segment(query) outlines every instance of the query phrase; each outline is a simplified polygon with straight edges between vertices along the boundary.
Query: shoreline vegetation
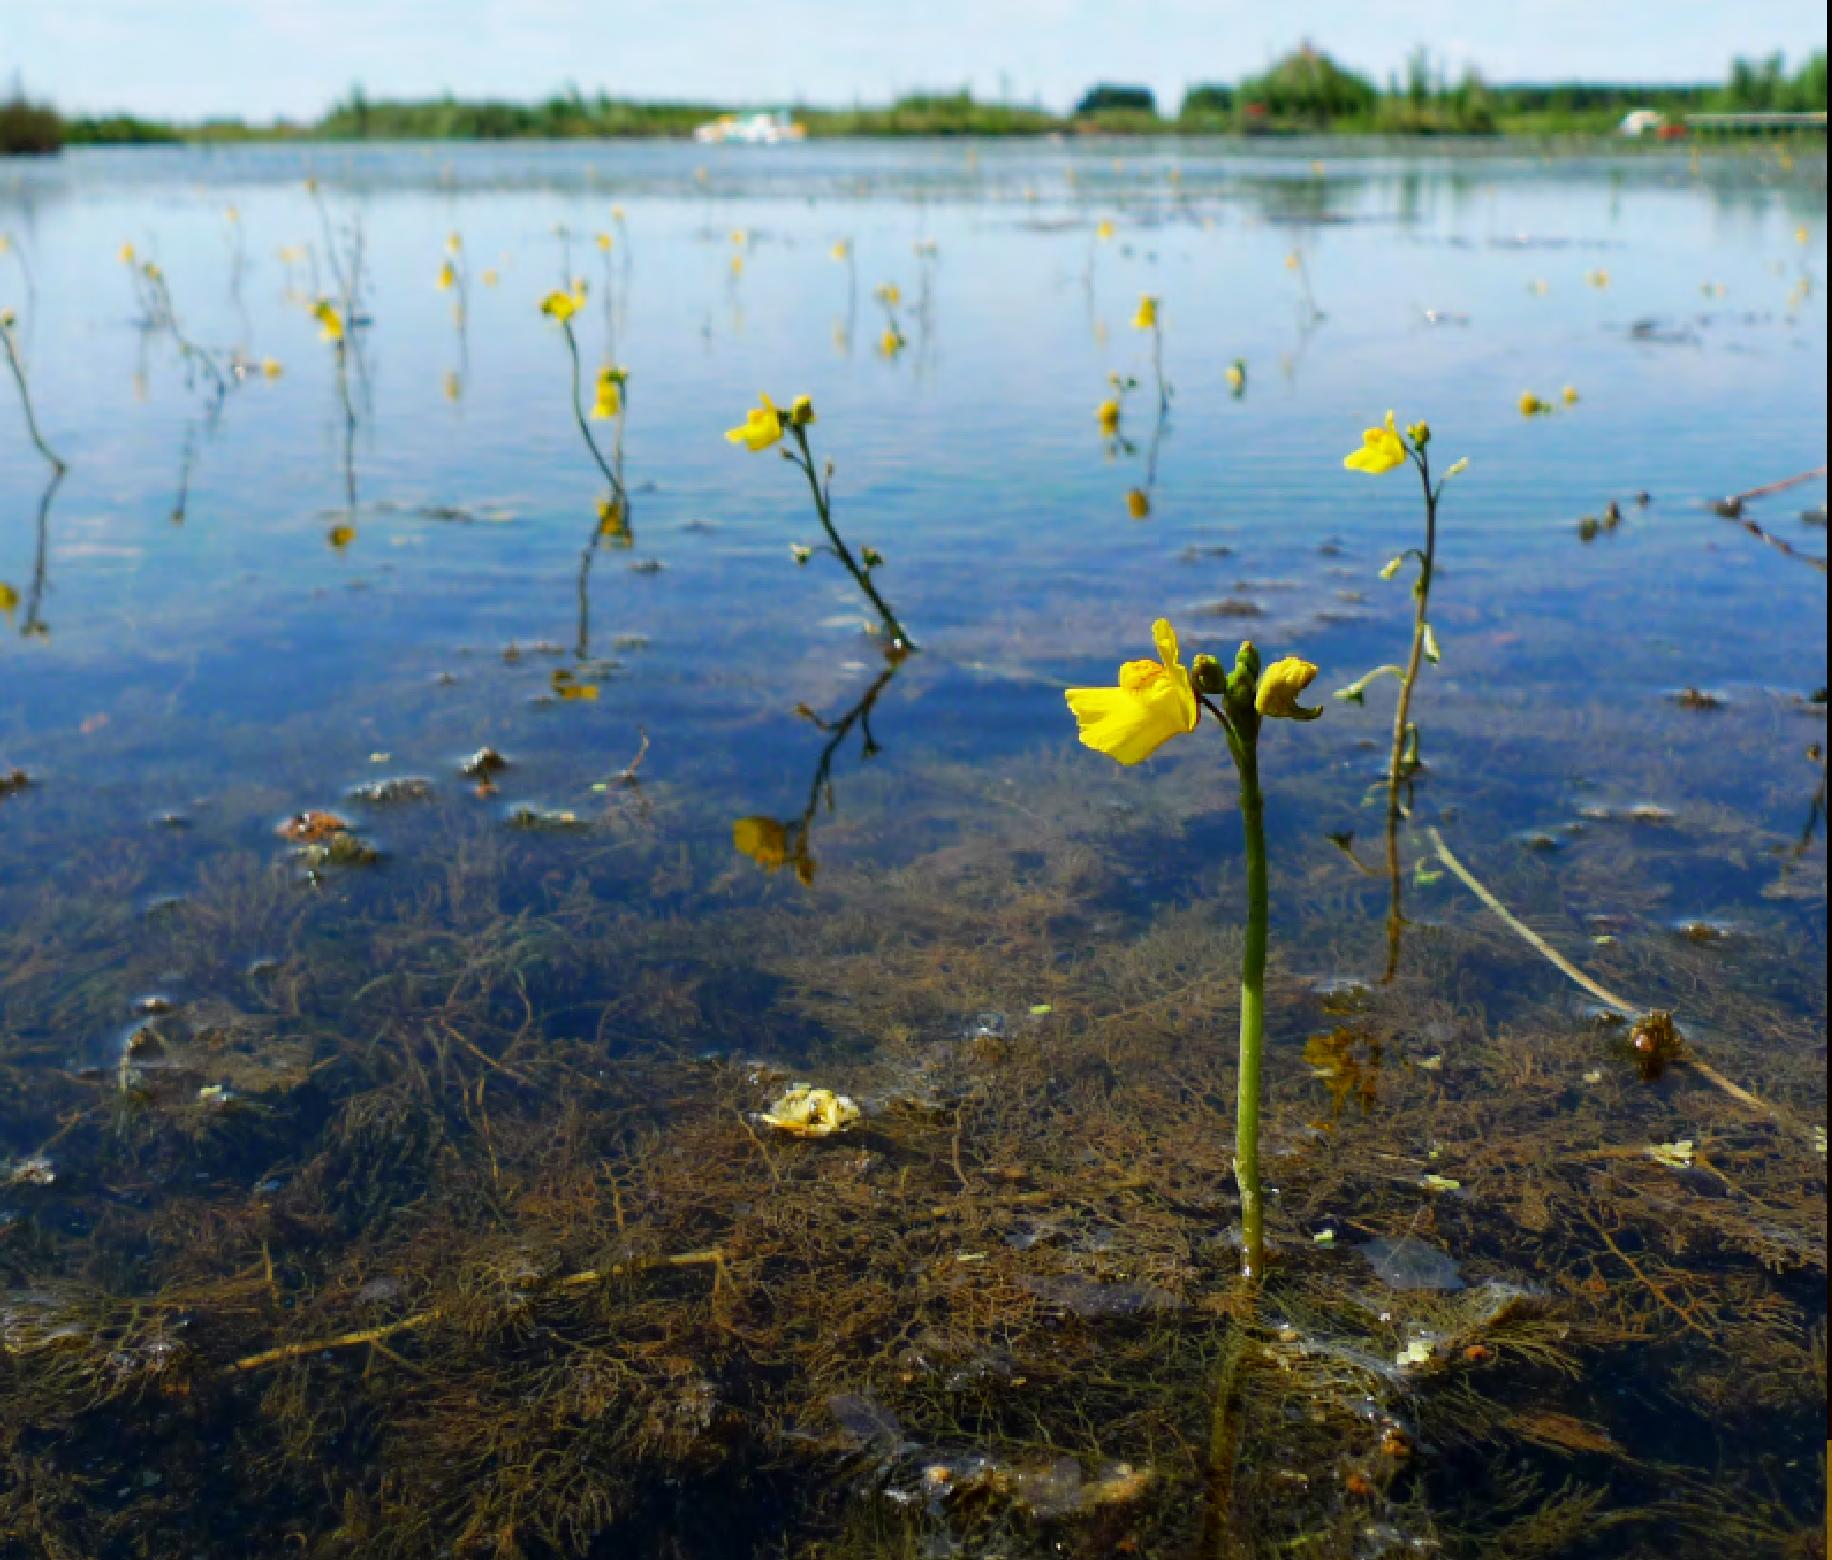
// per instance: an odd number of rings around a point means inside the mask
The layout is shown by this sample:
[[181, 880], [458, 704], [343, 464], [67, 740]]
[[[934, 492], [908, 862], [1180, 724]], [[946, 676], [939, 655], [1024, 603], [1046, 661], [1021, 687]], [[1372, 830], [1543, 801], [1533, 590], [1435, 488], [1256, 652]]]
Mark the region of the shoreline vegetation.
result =
[[[792, 106], [790, 112], [809, 138], [978, 136], [1303, 134], [1370, 135], [1591, 136], [1612, 133], [1630, 111], [1649, 108], [1676, 127], [1687, 113], [1823, 113], [1827, 107], [1826, 54], [1817, 50], [1790, 73], [1780, 53], [1760, 60], [1737, 58], [1723, 83], [1488, 83], [1472, 68], [1455, 79], [1423, 48], [1382, 86], [1305, 43], [1260, 74], [1234, 82], [1189, 85], [1174, 112], [1162, 107], [1148, 88], [1110, 84], [1092, 86], [1071, 110], [977, 99], [967, 90], [906, 95], [887, 106]], [[274, 121], [265, 125], [221, 117], [181, 125], [123, 113], [63, 116], [51, 105], [30, 101], [19, 87], [0, 107], [0, 153], [51, 153], [63, 146], [288, 141], [680, 138], [735, 107], [712, 103], [634, 101], [568, 88], [539, 102], [370, 99], [359, 85], [315, 122]]]

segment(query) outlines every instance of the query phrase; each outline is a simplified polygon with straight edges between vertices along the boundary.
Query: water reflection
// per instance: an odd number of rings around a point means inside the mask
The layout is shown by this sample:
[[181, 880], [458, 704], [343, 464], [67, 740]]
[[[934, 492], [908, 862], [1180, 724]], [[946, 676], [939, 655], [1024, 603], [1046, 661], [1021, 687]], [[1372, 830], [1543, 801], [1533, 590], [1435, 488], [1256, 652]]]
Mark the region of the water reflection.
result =
[[871, 728], [872, 709], [904, 664], [899, 658], [887, 662], [848, 710], [834, 719], [824, 718], [804, 703], [794, 711], [828, 737], [818, 753], [805, 804], [797, 817], [783, 819], [760, 815], [743, 816], [733, 824], [733, 847], [770, 874], [789, 865], [803, 886], [812, 886], [817, 868], [811, 845], [814, 822], [823, 807], [830, 813], [836, 808], [831, 775], [837, 756], [856, 727], [860, 734], [859, 757], [863, 764], [883, 751]]

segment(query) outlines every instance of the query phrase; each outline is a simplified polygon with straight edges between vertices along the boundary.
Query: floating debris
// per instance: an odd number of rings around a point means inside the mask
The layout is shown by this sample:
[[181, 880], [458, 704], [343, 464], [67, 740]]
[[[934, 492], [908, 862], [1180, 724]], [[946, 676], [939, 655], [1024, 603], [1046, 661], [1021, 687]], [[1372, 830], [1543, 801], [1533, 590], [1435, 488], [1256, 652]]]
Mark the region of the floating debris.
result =
[[508, 768], [508, 760], [493, 747], [486, 744], [459, 765], [459, 773], [467, 778], [484, 780]]
[[1672, 1169], [1689, 1169], [1694, 1165], [1695, 1145], [1692, 1139], [1681, 1139], [1673, 1142], [1647, 1146], [1645, 1153], [1658, 1163]]
[[578, 814], [568, 809], [544, 807], [523, 803], [511, 808], [505, 819], [510, 828], [540, 832], [561, 832], [585, 828], [587, 824]]
[[1715, 710], [1723, 707], [1726, 702], [1722, 696], [1696, 687], [1688, 686], [1669, 695], [1670, 700], [1682, 708], [1698, 710]]
[[429, 800], [432, 795], [433, 787], [431, 780], [417, 776], [397, 776], [368, 781], [355, 786], [347, 793], [350, 800], [367, 805], [385, 806]]
[[844, 1131], [861, 1119], [861, 1110], [851, 1098], [828, 1089], [795, 1083], [759, 1118], [763, 1123], [797, 1136], [824, 1136]]
[[350, 832], [353, 826], [345, 819], [329, 811], [310, 809], [295, 814], [282, 821], [276, 828], [276, 833], [282, 838], [301, 844], [317, 844], [330, 841], [337, 834]]
[[0, 798], [27, 789], [31, 783], [29, 776], [23, 769], [15, 767], [9, 770], [0, 769]]
[[351, 867], [372, 865], [380, 859], [380, 851], [349, 828], [339, 828], [300, 847], [298, 857], [309, 870], [324, 867]]
[[54, 1166], [48, 1155], [34, 1154], [17, 1160], [0, 1163], [0, 1185], [45, 1187], [54, 1183], [57, 1174]]

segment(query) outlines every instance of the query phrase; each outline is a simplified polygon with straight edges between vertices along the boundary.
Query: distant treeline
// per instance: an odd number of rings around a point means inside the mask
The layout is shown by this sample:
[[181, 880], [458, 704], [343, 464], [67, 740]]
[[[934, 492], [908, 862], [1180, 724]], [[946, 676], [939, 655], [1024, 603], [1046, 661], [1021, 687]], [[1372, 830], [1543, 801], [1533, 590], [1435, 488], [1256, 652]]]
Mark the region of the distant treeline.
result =
[[[1817, 51], [1791, 74], [1779, 53], [1760, 60], [1737, 58], [1724, 82], [1686, 85], [1615, 83], [1492, 84], [1470, 69], [1452, 80], [1426, 50], [1415, 51], [1404, 70], [1379, 85], [1305, 43], [1262, 73], [1231, 84], [1205, 83], [1189, 87], [1174, 114], [1165, 112], [1147, 88], [1107, 83], [1092, 87], [1069, 112], [977, 100], [967, 91], [907, 95], [887, 107], [795, 108], [794, 116], [812, 136], [1032, 135], [1050, 133], [1162, 133], [1588, 134], [1608, 131], [1632, 108], [1652, 108], [1673, 117], [1695, 112], [1826, 111], [1826, 54]], [[64, 145], [272, 139], [471, 140], [680, 137], [729, 108], [719, 104], [639, 102], [567, 90], [538, 103], [457, 100], [371, 101], [359, 87], [315, 123], [256, 126], [229, 119], [176, 127], [123, 114], [62, 119], [51, 107], [30, 102], [17, 90], [0, 108], [0, 152], [47, 152]]]

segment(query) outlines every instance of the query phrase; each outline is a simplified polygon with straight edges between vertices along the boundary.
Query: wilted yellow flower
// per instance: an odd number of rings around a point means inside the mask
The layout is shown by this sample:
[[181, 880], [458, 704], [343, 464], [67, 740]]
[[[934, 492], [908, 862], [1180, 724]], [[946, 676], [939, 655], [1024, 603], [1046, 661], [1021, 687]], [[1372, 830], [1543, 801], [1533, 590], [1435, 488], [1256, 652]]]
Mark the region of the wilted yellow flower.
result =
[[1110, 398], [1102, 401], [1096, 408], [1096, 416], [1102, 436], [1111, 438], [1118, 434], [1121, 417], [1121, 407], [1118, 400]]
[[260, 369], [264, 378], [271, 380], [281, 377], [283, 373], [283, 365], [276, 359], [269, 357], [261, 360]]
[[1531, 391], [1523, 391], [1518, 400], [1518, 409], [1523, 416], [1530, 416], [1546, 414], [1552, 410], [1551, 406]]
[[797, 1135], [822, 1136], [842, 1131], [860, 1119], [860, 1109], [850, 1098], [827, 1089], [798, 1083], [785, 1092], [760, 1119], [768, 1125]]
[[545, 296], [540, 305], [540, 312], [562, 323], [569, 321], [577, 312], [581, 304], [580, 296], [575, 292], [555, 290]]
[[455, 269], [449, 260], [441, 264], [436, 280], [436, 284], [439, 290], [449, 290], [455, 285], [456, 279]]
[[1136, 520], [1141, 520], [1149, 517], [1151, 510], [1150, 497], [1144, 489], [1132, 488], [1126, 494], [1126, 505], [1130, 517]]
[[1134, 329], [1147, 330], [1156, 328], [1159, 322], [1158, 315], [1159, 301], [1154, 295], [1142, 294], [1134, 317], [1131, 323]]
[[809, 426], [817, 420], [810, 395], [803, 394], [795, 397], [792, 402], [788, 418], [790, 425], [799, 428]]
[[1195, 730], [1200, 712], [1187, 668], [1181, 664], [1176, 633], [1167, 619], [1156, 620], [1152, 631], [1159, 661], [1139, 660], [1126, 663], [1120, 668], [1117, 688], [1072, 688], [1065, 691], [1066, 701], [1079, 726], [1080, 742], [1127, 765], [1140, 763], [1171, 738]]
[[1579, 393], [1573, 385], [1565, 385], [1561, 393], [1564, 404], [1570, 406], [1577, 404], [1580, 398]]
[[1393, 411], [1388, 411], [1383, 425], [1364, 430], [1362, 447], [1344, 458], [1344, 466], [1348, 469], [1374, 474], [1380, 474], [1391, 470], [1404, 463], [1407, 457], [1405, 447], [1398, 434]]
[[754, 452], [763, 450], [778, 442], [783, 436], [784, 426], [781, 413], [767, 394], [760, 394], [760, 406], [749, 409], [744, 423], [727, 431], [725, 437], [730, 442], [741, 445]]
[[1104, 219], [1096, 226], [1095, 235], [1098, 240], [1104, 241], [1111, 240], [1115, 235], [1115, 227], [1112, 221]]
[[1297, 699], [1316, 677], [1318, 669], [1315, 665], [1297, 657], [1285, 657], [1264, 669], [1255, 694], [1255, 706], [1262, 717], [1282, 718], [1307, 721], [1320, 717], [1323, 709], [1300, 706]]
[[328, 342], [340, 342], [344, 339], [345, 331], [344, 321], [338, 309], [328, 299], [319, 299], [313, 309], [313, 317], [321, 326], [320, 334], [322, 339]]

